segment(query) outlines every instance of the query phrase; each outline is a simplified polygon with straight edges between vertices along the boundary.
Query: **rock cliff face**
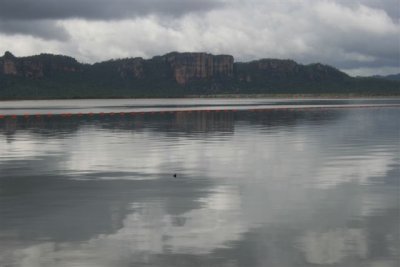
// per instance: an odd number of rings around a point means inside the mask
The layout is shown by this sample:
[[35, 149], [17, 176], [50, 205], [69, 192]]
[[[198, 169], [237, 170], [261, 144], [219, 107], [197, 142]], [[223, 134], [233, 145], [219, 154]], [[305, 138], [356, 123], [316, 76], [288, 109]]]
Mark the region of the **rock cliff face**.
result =
[[274, 71], [293, 72], [297, 71], [299, 66], [295, 61], [291, 60], [268, 59], [267, 59], [260, 59], [262, 60], [255, 61], [252, 63], [256, 65], [259, 70]]
[[0, 58], [0, 74], [8, 75], [19, 76], [30, 78], [41, 78], [47, 75], [48, 76], [55, 72], [74, 72], [81, 71], [83, 64], [78, 63], [75, 59], [69, 57], [57, 55], [45, 54], [34, 56], [17, 58], [9, 52], [6, 52], [3, 57]]
[[43, 63], [38, 61], [32, 61], [26, 60], [28, 61], [23, 61], [22, 64], [23, 68], [22, 69], [22, 75], [26, 76], [24, 77], [36, 78], [40, 78], [44, 76], [43, 69]]
[[165, 56], [166, 60], [170, 65], [172, 69], [175, 80], [180, 85], [185, 85], [192, 81], [200, 80], [207, 81], [215, 79], [224, 79], [233, 77], [233, 57], [229, 55], [219, 55], [215, 56], [207, 53], [170, 53]]
[[118, 67], [118, 71], [123, 78], [127, 77], [132, 76], [137, 79], [140, 79], [144, 77], [144, 59], [142, 58], [132, 58], [134, 59], [130, 59], [122, 60], [120, 63]]
[[233, 57], [229, 55], [214, 55], [206, 53], [182, 53], [174, 52], [146, 60], [142, 58], [131, 58], [106, 61], [92, 65], [85, 65], [78, 62], [73, 58], [65, 56], [45, 54], [34, 56], [17, 58], [7, 51], [0, 59], [0, 74], [11, 76], [18, 76], [28, 78], [50, 78], [56, 73], [81, 73], [87, 69], [93, 77], [97, 77], [101, 80], [101, 76], [114, 77], [113, 79], [132, 80], [138, 81], [145, 80], [149, 82], [156, 80], [174, 81], [178, 86], [186, 87], [196, 82], [203, 82], [213, 87], [213, 84], [223, 85], [234, 81], [247, 84], [264, 83], [287, 80], [298, 81], [314, 81], [346, 79], [347, 75], [329, 66], [319, 64], [301, 65], [292, 60], [265, 59], [244, 63], [234, 63]]
[[188, 95], [229, 94], [243, 93], [247, 94], [258, 93], [356, 93], [400, 95], [399, 82], [371, 78], [367, 79], [354, 78], [330, 66], [317, 63], [308, 65], [299, 64], [292, 60], [264, 59], [247, 62], [235, 62], [231, 55], [214, 55], [206, 53], [182, 53], [174, 52], [148, 59], [136, 58], [116, 59], [93, 64], [83, 64], [70, 57], [59, 55], [43, 54], [26, 57], [16, 57], [7, 51], [0, 59], [0, 99], [49, 98], [137, 97], [179, 97]]
[[17, 70], [15, 64], [15, 62], [9, 60], [5, 60], [3, 64], [3, 70], [4, 74], [11, 75], [17, 75]]
[[214, 67], [214, 75], [216, 76], [220, 76], [229, 78], [233, 77], [234, 61], [234, 60], [233, 56], [227, 55], [216, 55], [218, 56], [214, 56], [213, 69]]
[[235, 63], [235, 77], [238, 82], [251, 83], [256, 82], [260, 83], [293, 82], [309, 82], [332, 81], [338, 81], [350, 78], [348, 75], [330, 66], [321, 64], [301, 65], [292, 60], [268, 59], [263, 59], [246, 63]]
[[6, 52], [3, 57], [3, 58], [0, 62], [0, 64], [1, 62], [3, 67], [2, 69], [3, 73], [7, 75], [17, 75], [16, 60], [16, 59], [10, 52]]

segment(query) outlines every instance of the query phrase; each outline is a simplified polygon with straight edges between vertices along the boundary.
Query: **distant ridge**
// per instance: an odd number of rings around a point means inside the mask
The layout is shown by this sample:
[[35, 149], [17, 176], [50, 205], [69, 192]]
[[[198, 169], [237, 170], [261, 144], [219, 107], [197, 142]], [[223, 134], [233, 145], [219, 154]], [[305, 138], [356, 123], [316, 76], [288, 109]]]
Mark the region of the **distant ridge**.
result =
[[374, 78], [378, 78], [387, 80], [400, 81], [400, 73], [396, 74], [393, 74], [384, 76], [380, 75], [371, 76]]
[[242, 94], [349, 94], [372, 95], [400, 95], [400, 81], [372, 77], [366, 78], [359, 78], [351, 77], [331, 66], [318, 63], [307, 65], [299, 64], [293, 60], [271, 59], [262, 59], [249, 62], [235, 62], [232, 55], [214, 55], [207, 53], [185, 53], [173, 52], [160, 56], [156, 56], [150, 59], [136, 58], [114, 59], [93, 64], [83, 64], [71, 57], [61, 55], [43, 54], [25, 57], [15, 57], [11, 52], [6, 52], [0, 59], [0, 99], [105, 98], [130, 97], [183, 97], [193, 95]]

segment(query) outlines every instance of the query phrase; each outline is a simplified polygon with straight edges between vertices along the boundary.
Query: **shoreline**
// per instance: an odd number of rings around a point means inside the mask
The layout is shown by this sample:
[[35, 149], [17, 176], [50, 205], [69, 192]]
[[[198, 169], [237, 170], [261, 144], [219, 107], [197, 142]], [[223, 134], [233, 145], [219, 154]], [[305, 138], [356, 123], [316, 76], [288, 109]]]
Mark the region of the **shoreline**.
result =
[[223, 99], [226, 98], [237, 99], [244, 98], [242, 99], [252, 98], [275, 99], [281, 98], [286, 99], [340, 99], [373, 98], [400, 98], [400, 94], [398, 95], [371, 95], [349, 94], [224, 94], [220, 95], [191, 95], [183, 98], [219, 98]]
[[25, 101], [33, 101], [56, 100], [119, 100], [117, 99], [125, 100], [156, 99], [160, 100], [165, 99], [301, 99], [368, 99], [400, 99], [400, 95], [373, 95], [351, 94], [218, 94], [214, 95], [189, 95], [178, 97], [177, 96], [171, 97], [89, 97], [57, 98], [31, 98], [9, 99], [0, 99], [0, 102]]

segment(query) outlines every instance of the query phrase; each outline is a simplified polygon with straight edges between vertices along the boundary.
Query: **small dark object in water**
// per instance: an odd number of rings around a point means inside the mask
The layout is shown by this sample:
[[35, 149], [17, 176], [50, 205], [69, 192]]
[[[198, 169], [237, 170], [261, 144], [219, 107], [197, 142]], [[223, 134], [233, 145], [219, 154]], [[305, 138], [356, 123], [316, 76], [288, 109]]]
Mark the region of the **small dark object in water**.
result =
[[173, 173], [173, 177], [176, 178], [177, 176], [176, 172], [174, 175]]

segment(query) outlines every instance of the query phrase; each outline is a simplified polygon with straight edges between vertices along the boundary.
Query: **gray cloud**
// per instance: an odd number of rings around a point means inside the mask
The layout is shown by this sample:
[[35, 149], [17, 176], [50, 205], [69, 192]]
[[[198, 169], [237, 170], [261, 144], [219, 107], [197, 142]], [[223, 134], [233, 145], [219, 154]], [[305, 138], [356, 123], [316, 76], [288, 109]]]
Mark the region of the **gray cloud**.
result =
[[45, 0], [1, 0], [0, 18], [7, 19], [31, 20], [40, 19], [60, 19], [79, 18], [100, 20], [119, 19], [129, 18], [151, 14], [163, 14], [177, 16], [192, 12], [205, 11], [221, 6], [223, 4], [218, 0], [112, 0], [69, 0], [65, 1]]
[[90, 20], [116, 20], [131, 19], [144, 16], [151, 14], [163, 15], [175, 17], [194, 12], [202, 12], [223, 6], [221, 0], [115, 0], [71, 0], [65, 1], [43, 0], [0, 0], [0, 32], [10, 35], [17, 34], [25, 34], [49, 40], [59, 40], [64, 41], [68, 39], [69, 35], [63, 27], [56, 25], [55, 21], [76, 18]]
[[14, 35], [18, 34], [29, 35], [41, 38], [47, 40], [55, 40], [64, 41], [68, 40], [70, 36], [68, 32], [66, 31], [64, 27], [57, 25], [54, 21], [42, 20], [27, 21], [15, 20], [0, 20], [0, 32], [1, 32], [7, 35]]
[[363, 5], [368, 6], [375, 9], [382, 10], [386, 13], [392, 18], [395, 19], [399, 19], [400, 17], [400, 4], [398, 0], [338, 0], [338, 3], [352, 7], [356, 7], [358, 5]]
[[[12, 50], [17, 55], [26, 55], [43, 52], [50, 52], [71, 55], [85, 62], [93, 62], [112, 58], [141, 56], [150, 57], [172, 51], [202, 51], [232, 54], [237, 61], [247, 61], [262, 58], [290, 58], [303, 63], [321, 62], [332, 65], [355, 75], [391, 72], [400, 72], [400, 20], [398, 0], [246, 0], [185, 0], [117, 0], [113, 1], [97, 0], [74, 0], [66, 1], [44, 0], [0, 0], [0, 32], [1, 36], [0, 51]], [[15, 41], [14, 33], [18, 33], [19, 42]]]

